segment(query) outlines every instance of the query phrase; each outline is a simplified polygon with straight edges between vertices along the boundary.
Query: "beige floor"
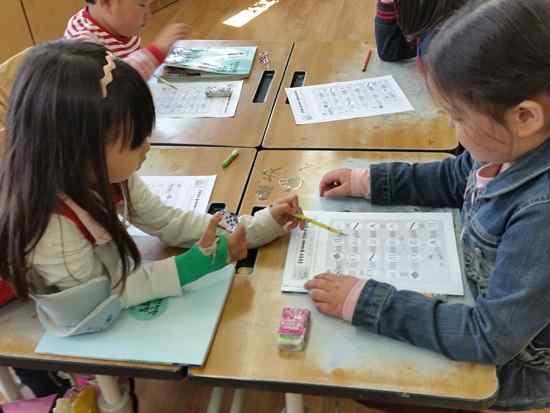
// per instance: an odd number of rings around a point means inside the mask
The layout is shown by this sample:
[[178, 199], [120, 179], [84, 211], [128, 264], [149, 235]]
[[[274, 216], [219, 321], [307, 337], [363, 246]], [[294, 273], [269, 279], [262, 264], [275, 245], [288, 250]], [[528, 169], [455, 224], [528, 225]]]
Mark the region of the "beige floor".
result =
[[[156, 13], [153, 20], [143, 35], [145, 41], [152, 39], [153, 35], [168, 21], [177, 21], [189, 24], [192, 29], [191, 37], [197, 39], [281, 40], [359, 40], [374, 41], [373, 23], [376, 0], [256, 0], [185, 0], [180, 0]], [[234, 27], [224, 23], [227, 19], [240, 13], [250, 11], [252, 6], [258, 16], [241, 27]], [[261, 4], [273, 4], [270, 8], [262, 8]]]
[[[187, 382], [180, 382], [149, 380], [136, 380], [136, 389], [139, 395], [140, 405], [140, 413], [169, 413], [206, 412], [211, 389], [206, 386], [201, 386]], [[310, 413], [377, 413], [381, 410], [368, 409], [351, 400], [320, 397], [306, 396], [305, 403]], [[247, 390], [244, 399], [243, 412], [258, 413], [280, 413], [284, 406], [284, 396], [280, 393], [264, 391]], [[222, 405], [222, 413], [229, 413], [233, 393], [232, 389], [226, 389]], [[172, 396], [167, 397], [168, 393]]]

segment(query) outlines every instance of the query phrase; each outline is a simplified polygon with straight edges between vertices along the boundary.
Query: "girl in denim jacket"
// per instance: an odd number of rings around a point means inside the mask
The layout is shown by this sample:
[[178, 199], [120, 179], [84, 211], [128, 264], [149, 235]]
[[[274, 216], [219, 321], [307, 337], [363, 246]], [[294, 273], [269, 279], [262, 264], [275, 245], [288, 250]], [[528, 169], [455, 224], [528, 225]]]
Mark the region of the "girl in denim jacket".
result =
[[493, 364], [498, 367], [499, 391], [493, 410], [524, 410], [550, 407], [550, 139], [550, 2], [546, 0], [488, 0], [473, 2], [446, 22], [431, 44], [427, 59], [427, 82], [435, 97], [449, 113], [458, 138], [467, 151], [455, 158], [427, 164], [390, 163], [374, 165], [368, 170], [339, 169], [327, 173], [320, 182], [321, 195], [327, 197], [356, 196], [365, 197], [378, 204], [400, 204], [460, 208], [463, 224], [461, 240], [464, 252], [465, 272], [476, 297], [475, 305], [451, 304], [410, 291], [400, 291], [388, 284], [371, 279], [364, 281], [350, 276], [338, 277], [333, 274], [319, 274], [305, 285], [319, 311], [345, 320], [374, 332], [438, 352], [454, 360]]

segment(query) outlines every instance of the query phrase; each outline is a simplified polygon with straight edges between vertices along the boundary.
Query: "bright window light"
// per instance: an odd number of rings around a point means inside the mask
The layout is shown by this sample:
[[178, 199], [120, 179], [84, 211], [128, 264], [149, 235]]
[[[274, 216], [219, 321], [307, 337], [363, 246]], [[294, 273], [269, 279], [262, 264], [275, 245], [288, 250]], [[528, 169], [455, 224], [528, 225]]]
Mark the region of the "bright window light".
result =
[[279, 2], [279, 0], [261, 0], [246, 9], [241, 11], [224, 21], [223, 24], [235, 27], [241, 27], [249, 22], [266, 11], [271, 7]]

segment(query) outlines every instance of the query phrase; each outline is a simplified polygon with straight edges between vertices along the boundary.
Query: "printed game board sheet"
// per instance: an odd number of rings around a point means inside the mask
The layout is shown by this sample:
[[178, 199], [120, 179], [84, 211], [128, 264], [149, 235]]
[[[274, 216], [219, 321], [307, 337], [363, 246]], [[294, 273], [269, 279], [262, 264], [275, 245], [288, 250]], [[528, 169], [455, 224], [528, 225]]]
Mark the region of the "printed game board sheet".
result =
[[[157, 116], [177, 118], [182, 117], [191, 117], [196, 118], [207, 117], [222, 118], [235, 116], [236, 111], [243, 85], [243, 80], [237, 81], [208, 81], [200, 82], [196, 81], [182, 82], [171, 82], [171, 85], [151, 82], [149, 84], [153, 97]], [[229, 85], [232, 90], [231, 96], [227, 97], [206, 97], [206, 91], [208, 87], [224, 87]]]
[[289, 244], [283, 277], [282, 292], [305, 292], [304, 283], [319, 273], [328, 272], [344, 275], [352, 275], [361, 278], [371, 278], [392, 284], [397, 288], [435, 294], [456, 295], [464, 294], [452, 214], [448, 212], [426, 213], [356, 213], [313, 211], [304, 211], [305, 215], [344, 231], [345, 235], [340, 236], [308, 223], [303, 231], [293, 231]]
[[154, 300], [122, 311], [121, 315], [110, 328], [102, 332], [61, 338], [45, 333], [38, 344], [35, 352], [77, 357], [84, 357], [108, 360], [134, 361], [159, 364], [175, 364], [199, 366], [204, 364], [228, 293], [231, 285], [235, 270], [233, 265], [228, 265], [222, 269], [212, 273], [184, 287], [182, 296]]
[[[209, 201], [215, 184], [216, 176], [142, 176], [140, 177], [154, 194], [160, 197], [163, 203], [169, 206], [185, 210], [191, 210], [199, 212], [206, 212], [208, 207]], [[129, 226], [128, 231], [131, 236], [149, 236], [134, 226]]]
[[333, 83], [316, 85], [285, 89], [293, 112], [296, 124], [309, 124], [389, 114], [415, 110], [400, 87], [392, 76], [388, 76]]

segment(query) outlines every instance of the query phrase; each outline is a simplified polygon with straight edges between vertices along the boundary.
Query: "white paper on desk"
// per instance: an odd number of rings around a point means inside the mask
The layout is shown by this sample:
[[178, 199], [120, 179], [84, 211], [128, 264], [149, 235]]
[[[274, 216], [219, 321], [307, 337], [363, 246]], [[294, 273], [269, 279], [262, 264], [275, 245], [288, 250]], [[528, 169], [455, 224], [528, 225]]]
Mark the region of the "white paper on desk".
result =
[[204, 363], [231, 285], [235, 270], [231, 264], [224, 268], [206, 276], [184, 288], [182, 296], [162, 299], [165, 310], [152, 319], [140, 319], [132, 315], [132, 311], [151, 312], [157, 308], [158, 300], [154, 300], [150, 306], [135, 307], [131, 309], [123, 310], [118, 320], [108, 329], [102, 332], [68, 337], [58, 337], [45, 333], [37, 345], [36, 352], [68, 356], [112, 360], [133, 361], [160, 364], [161, 363], [200, 366]]
[[[185, 210], [189, 210], [199, 212], [206, 212], [208, 207], [209, 201], [215, 184], [216, 176], [139, 176], [153, 193], [160, 197], [163, 203], [169, 206]], [[134, 226], [129, 226], [128, 233], [132, 236], [149, 236]]]
[[285, 89], [293, 112], [296, 124], [308, 124], [389, 114], [410, 111], [414, 110], [408, 99], [392, 76], [388, 76], [333, 83]]
[[304, 211], [304, 214], [344, 231], [347, 235], [339, 236], [317, 226], [307, 224], [304, 231], [294, 230], [290, 240], [284, 269], [282, 291], [295, 292], [305, 292], [304, 283], [319, 273], [328, 272], [365, 278], [370, 278], [389, 283], [400, 289], [412, 290], [427, 293], [451, 295], [463, 295], [463, 285], [452, 215], [450, 212], [426, 213], [356, 213], [313, 211]]
[[[155, 107], [157, 117], [191, 117], [196, 118], [207, 117], [222, 118], [235, 116], [236, 111], [243, 85], [243, 80], [237, 81], [214, 81], [200, 82], [196, 81], [184, 82], [170, 82], [176, 89], [166, 84], [149, 82], [149, 86], [153, 96]], [[230, 97], [206, 97], [205, 91], [208, 87], [217, 86], [224, 87], [229, 85], [232, 89], [232, 93]]]

